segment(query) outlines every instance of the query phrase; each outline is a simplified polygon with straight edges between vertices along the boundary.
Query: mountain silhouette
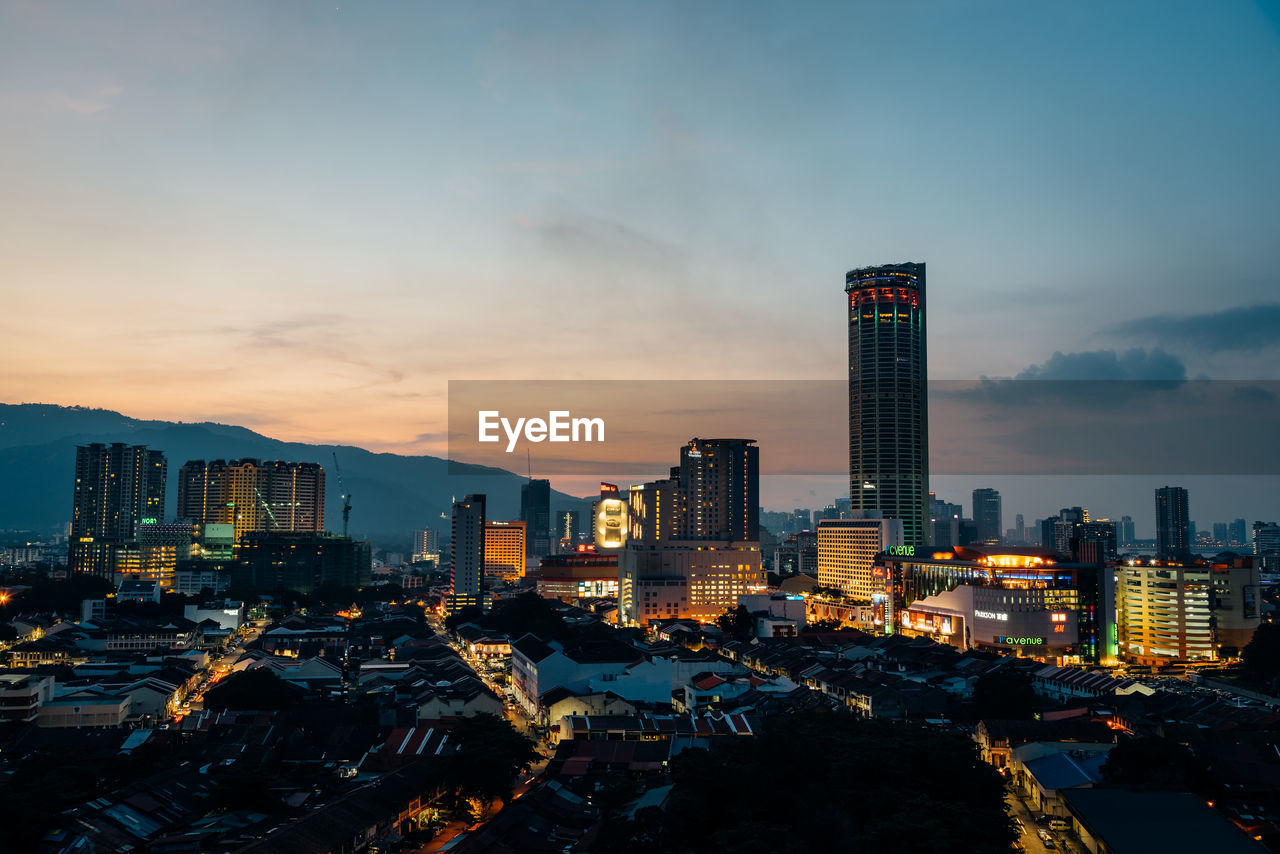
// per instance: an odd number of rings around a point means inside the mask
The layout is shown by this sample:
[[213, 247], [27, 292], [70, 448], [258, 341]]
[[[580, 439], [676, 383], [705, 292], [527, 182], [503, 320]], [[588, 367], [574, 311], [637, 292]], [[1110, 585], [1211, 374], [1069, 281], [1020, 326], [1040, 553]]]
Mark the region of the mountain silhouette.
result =
[[[349, 445], [321, 445], [279, 441], [242, 427], [209, 422], [193, 423], [135, 419], [111, 410], [39, 404], [0, 404], [0, 529], [61, 530], [71, 517], [76, 446], [93, 442], [142, 444], [165, 453], [168, 464], [166, 514], [175, 514], [178, 470], [187, 460], [249, 458], [320, 463], [326, 471], [325, 519], [328, 530], [341, 532], [341, 493], [332, 460], [336, 451], [345, 488], [352, 495], [351, 534], [391, 548], [407, 548], [413, 530], [429, 527], [448, 534], [452, 499], [473, 493], [486, 493], [488, 514], [493, 519], [519, 519], [521, 476], [498, 468], [455, 463], [436, 457], [377, 453]], [[590, 500], [552, 491], [552, 512], [564, 509], [588, 510]]]

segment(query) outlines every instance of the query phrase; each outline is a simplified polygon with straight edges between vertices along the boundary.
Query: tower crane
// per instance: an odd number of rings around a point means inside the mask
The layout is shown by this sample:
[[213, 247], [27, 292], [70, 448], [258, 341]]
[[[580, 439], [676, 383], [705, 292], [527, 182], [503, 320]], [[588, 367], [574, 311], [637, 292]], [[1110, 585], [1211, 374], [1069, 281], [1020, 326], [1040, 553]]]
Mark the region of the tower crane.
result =
[[343, 523], [343, 536], [348, 536], [349, 519], [351, 508], [351, 494], [345, 490], [338, 460], [335, 451], [333, 457], [335, 469], [338, 479], [341, 496], [343, 503], [342, 515]]
[[255, 484], [254, 491], [261, 505], [266, 512], [269, 520], [269, 530], [273, 531], [279, 526], [275, 517], [268, 503], [263, 496], [259, 488]]

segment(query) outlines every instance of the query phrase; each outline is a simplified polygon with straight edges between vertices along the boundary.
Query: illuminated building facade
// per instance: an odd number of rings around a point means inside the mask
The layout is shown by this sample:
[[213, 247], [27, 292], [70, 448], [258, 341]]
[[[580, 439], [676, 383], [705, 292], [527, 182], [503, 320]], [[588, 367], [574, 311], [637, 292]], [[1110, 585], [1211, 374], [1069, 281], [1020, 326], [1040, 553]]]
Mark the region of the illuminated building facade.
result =
[[856, 511], [880, 511], [884, 517], [902, 519], [905, 544], [923, 547], [929, 542], [928, 425], [925, 289], [925, 263], [907, 263], [854, 269], [845, 275], [848, 301], [849, 389], [849, 447], [851, 508]]
[[964, 649], [977, 648], [1033, 657], [1061, 664], [1095, 664], [1114, 657], [1113, 630], [1114, 589], [1111, 569], [1094, 564], [1062, 563], [1051, 550], [1002, 547], [960, 547], [944, 551], [922, 550], [906, 545], [889, 549], [873, 568], [873, 579], [885, 587], [872, 601], [883, 606], [884, 627], [907, 634], [927, 635]]
[[137, 526], [143, 519], [163, 519], [167, 465], [163, 452], [119, 443], [109, 445], [96, 443], [77, 447], [72, 515], [69, 549], [70, 571], [117, 579], [122, 569], [117, 565], [117, 554], [136, 550], [134, 546]]
[[179, 471], [177, 516], [199, 524], [216, 523], [232, 525], [234, 537], [238, 544], [245, 533], [254, 531], [295, 532], [322, 532], [324, 528], [324, 502], [325, 474], [320, 464], [248, 459], [237, 460], [187, 461]]
[[525, 572], [525, 564], [526, 526], [524, 522], [514, 521], [486, 521], [484, 525], [484, 551], [485, 575], [498, 576], [511, 580], [523, 577]]
[[600, 497], [593, 507], [593, 539], [596, 549], [609, 550], [622, 548], [628, 542], [629, 514], [628, 502], [624, 500], [617, 486], [610, 483], [601, 483]]
[[138, 573], [142, 580], [157, 582], [163, 588], [173, 588], [178, 561], [188, 559], [192, 550], [192, 525], [186, 521], [164, 522], [146, 518], [137, 527], [137, 541], [139, 557]]
[[584, 545], [583, 550], [543, 558], [540, 562], [537, 590], [540, 597], [557, 599], [572, 605], [589, 598], [617, 598], [619, 583], [619, 551], [604, 553], [589, 550]]
[[728, 608], [735, 607], [740, 595], [763, 593], [767, 588], [767, 581], [761, 563], [758, 543], [735, 543], [730, 541], [672, 540], [658, 546], [631, 545], [622, 551], [619, 561], [619, 620], [624, 625], [644, 625], [655, 619], [682, 618], [711, 622]]
[[1235, 556], [1230, 561], [1184, 563], [1161, 561], [1134, 562], [1117, 566], [1116, 606], [1119, 653], [1122, 658], [1138, 664], [1166, 665], [1175, 662], [1208, 661], [1238, 656], [1260, 623], [1259, 571], [1251, 556]]
[[683, 500], [684, 511], [680, 518], [680, 528], [676, 535], [680, 539], [693, 540], [702, 539], [759, 542], [758, 510], [759, 504], [759, 449], [753, 440], [732, 438], [704, 439], [695, 438], [681, 448], [678, 481]]
[[903, 545], [903, 527], [900, 519], [867, 518], [857, 519], [822, 520], [818, 522], [816, 534], [817, 556], [817, 580], [820, 585], [839, 589], [853, 599], [870, 602], [874, 593], [883, 589], [883, 585], [873, 585], [872, 567], [877, 556], [890, 547]]

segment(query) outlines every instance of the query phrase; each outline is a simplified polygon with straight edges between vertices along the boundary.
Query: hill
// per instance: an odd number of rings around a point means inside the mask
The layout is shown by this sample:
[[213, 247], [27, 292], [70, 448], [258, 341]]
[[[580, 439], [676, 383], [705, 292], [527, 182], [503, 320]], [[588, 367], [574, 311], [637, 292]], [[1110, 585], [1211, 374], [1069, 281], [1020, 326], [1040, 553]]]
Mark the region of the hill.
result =
[[[352, 495], [351, 533], [380, 545], [406, 549], [412, 531], [427, 526], [447, 532], [452, 498], [472, 493], [486, 493], [491, 519], [519, 519], [520, 487], [525, 478], [498, 468], [453, 464], [439, 457], [374, 453], [358, 447], [283, 442], [234, 425], [138, 420], [110, 410], [38, 404], [0, 404], [0, 529], [59, 530], [70, 518], [76, 446], [93, 442], [142, 444], [164, 452], [168, 461], [167, 514], [175, 512], [178, 468], [188, 460], [250, 458], [318, 462], [326, 468], [326, 527], [341, 531], [341, 497], [332, 462], [337, 451], [345, 486]], [[589, 500], [553, 491], [551, 509], [587, 509]]]

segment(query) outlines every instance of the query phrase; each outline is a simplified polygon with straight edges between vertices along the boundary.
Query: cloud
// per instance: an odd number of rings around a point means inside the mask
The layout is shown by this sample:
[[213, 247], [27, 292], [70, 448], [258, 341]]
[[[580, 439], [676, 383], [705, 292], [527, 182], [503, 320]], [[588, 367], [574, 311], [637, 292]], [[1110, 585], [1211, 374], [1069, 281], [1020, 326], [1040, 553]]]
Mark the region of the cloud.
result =
[[1280, 303], [1261, 303], [1250, 306], [1237, 307], [1215, 312], [1186, 315], [1154, 315], [1135, 319], [1111, 326], [1105, 331], [1112, 336], [1138, 338], [1163, 344], [1196, 347], [1212, 352], [1249, 352], [1277, 346], [1280, 342]]
[[1142, 348], [1133, 348], [1120, 355], [1115, 349], [1067, 353], [1055, 352], [1050, 359], [1039, 365], [1033, 365], [1016, 375], [1015, 380], [1042, 380], [1175, 381], [1186, 380], [1186, 367], [1179, 358], [1159, 348], [1147, 351]]

